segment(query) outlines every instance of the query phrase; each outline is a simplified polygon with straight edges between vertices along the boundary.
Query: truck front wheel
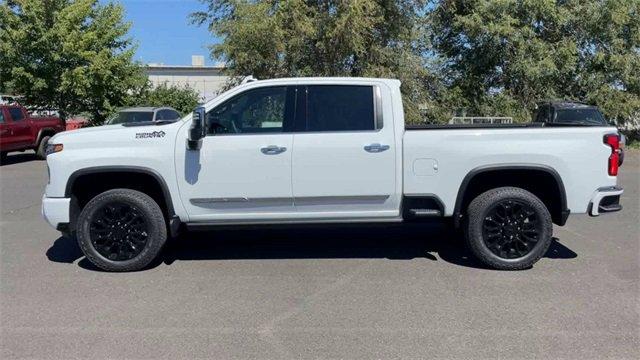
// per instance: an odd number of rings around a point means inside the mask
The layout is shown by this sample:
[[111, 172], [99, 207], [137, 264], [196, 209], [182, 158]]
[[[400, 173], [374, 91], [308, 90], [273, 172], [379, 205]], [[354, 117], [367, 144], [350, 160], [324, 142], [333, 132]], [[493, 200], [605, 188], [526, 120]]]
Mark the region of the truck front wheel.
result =
[[529, 268], [541, 258], [549, 248], [552, 238], [552, 221], [550, 213], [543, 202], [537, 197], [524, 189], [513, 187], [501, 187], [484, 192], [473, 200], [468, 207], [468, 215], [465, 230], [466, 240], [471, 251], [482, 263], [492, 268], [504, 270], [519, 270]]
[[96, 266], [106, 271], [134, 271], [142, 269], [149, 265], [160, 253], [167, 239], [166, 223], [161, 209], [153, 199], [144, 193], [129, 189], [114, 189], [102, 193], [90, 200], [80, 213], [77, 223], [77, 238], [79, 245], [87, 259]]

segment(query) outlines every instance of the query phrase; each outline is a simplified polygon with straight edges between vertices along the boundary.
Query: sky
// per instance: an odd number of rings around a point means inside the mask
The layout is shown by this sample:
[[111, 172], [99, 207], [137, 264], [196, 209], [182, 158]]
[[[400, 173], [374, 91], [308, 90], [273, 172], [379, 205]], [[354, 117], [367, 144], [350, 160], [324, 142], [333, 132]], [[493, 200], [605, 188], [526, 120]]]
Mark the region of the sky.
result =
[[[198, 26], [190, 24], [188, 17], [191, 12], [207, 9], [199, 0], [114, 0], [124, 6], [126, 20], [132, 23], [129, 34], [138, 45], [137, 53], [134, 59], [146, 63], [162, 63], [166, 65], [191, 65], [191, 55], [204, 55], [206, 65], [215, 65], [214, 61], [210, 59], [210, 52], [207, 46], [215, 42], [215, 38], [209, 33], [205, 26]], [[103, 4], [110, 0], [100, 0]]]

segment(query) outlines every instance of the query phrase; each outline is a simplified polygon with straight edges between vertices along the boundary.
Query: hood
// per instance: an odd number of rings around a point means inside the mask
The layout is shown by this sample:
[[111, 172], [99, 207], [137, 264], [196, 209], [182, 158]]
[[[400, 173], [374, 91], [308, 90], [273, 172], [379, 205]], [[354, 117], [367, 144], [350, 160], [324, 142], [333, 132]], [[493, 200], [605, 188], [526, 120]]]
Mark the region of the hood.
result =
[[177, 122], [158, 125], [157, 124], [137, 126], [123, 126], [122, 124], [106, 125], [94, 127], [90, 127], [61, 132], [52, 137], [49, 143], [61, 143], [65, 144], [95, 142], [93, 141], [110, 142], [115, 141], [121, 143], [133, 142], [142, 139], [164, 138], [171, 133], [175, 133], [176, 129], [182, 125], [182, 122]]

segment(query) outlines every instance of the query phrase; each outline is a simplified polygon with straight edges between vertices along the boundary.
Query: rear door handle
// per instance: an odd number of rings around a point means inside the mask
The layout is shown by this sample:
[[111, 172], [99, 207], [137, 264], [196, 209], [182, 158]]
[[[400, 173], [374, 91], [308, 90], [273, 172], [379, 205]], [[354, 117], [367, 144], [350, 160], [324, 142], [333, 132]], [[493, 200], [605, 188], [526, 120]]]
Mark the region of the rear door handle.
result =
[[374, 143], [369, 145], [364, 146], [364, 150], [371, 153], [377, 153], [385, 151], [389, 149], [391, 147], [388, 145], [383, 145], [378, 143]]
[[274, 145], [269, 145], [269, 146], [261, 148], [261, 152], [266, 155], [274, 155], [279, 154], [285, 152], [287, 148], [285, 147], [281, 147]]

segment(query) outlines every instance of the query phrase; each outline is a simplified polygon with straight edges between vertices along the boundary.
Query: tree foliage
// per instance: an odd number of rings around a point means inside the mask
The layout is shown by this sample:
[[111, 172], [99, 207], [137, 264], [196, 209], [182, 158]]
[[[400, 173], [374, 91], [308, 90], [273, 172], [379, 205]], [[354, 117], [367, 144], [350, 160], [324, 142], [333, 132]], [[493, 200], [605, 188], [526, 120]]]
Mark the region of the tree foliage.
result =
[[610, 119], [624, 122], [640, 112], [640, 0], [442, 0], [422, 1], [400, 0], [204, 0], [208, 10], [193, 14], [194, 22], [207, 25], [220, 42], [211, 46], [212, 56], [226, 62], [232, 75], [252, 75], [262, 78], [293, 76], [366, 76], [395, 77], [401, 80], [409, 121], [422, 121], [425, 114], [430, 121], [445, 121], [460, 110], [469, 115], [491, 115], [512, 116], [518, 120], [528, 120], [535, 103], [543, 99], [572, 99], [600, 105]]
[[418, 15], [424, 9], [425, 1], [415, 0], [392, 1], [388, 0], [361, 0], [341, 1], [319, 0], [269, 0], [257, 1], [235, 0], [203, 0], [208, 6], [207, 11], [192, 14], [194, 22], [207, 25], [211, 32], [222, 39], [220, 43], [211, 46], [212, 56], [225, 61], [232, 75], [253, 75], [259, 78], [298, 76], [355, 76], [394, 77], [402, 80], [405, 97], [405, 106], [410, 118], [418, 119], [418, 104], [426, 101], [424, 88], [429, 87], [432, 76], [424, 63], [425, 37], [422, 33], [424, 18]]
[[640, 107], [640, 36], [640, 0], [501, 0], [497, 1], [483, 0], [466, 1], [460, 0], [445, 0], [438, 3], [431, 13], [431, 38], [437, 54], [443, 61], [450, 88], [459, 92], [456, 105], [466, 107], [472, 114], [509, 115], [521, 120], [529, 120], [528, 110], [540, 99], [572, 99], [600, 105], [609, 118], [622, 121], [631, 117]]
[[191, 112], [202, 100], [198, 92], [189, 87], [184, 87], [170, 86], [163, 84], [157, 87], [153, 88], [149, 82], [146, 86], [130, 96], [126, 102], [127, 106], [155, 106], [153, 107], [167, 106], [172, 107], [183, 115]]
[[0, 6], [0, 89], [9, 89], [24, 96], [28, 104], [44, 108], [57, 108], [63, 117], [83, 112], [91, 115], [96, 122], [102, 122], [112, 109], [123, 104], [131, 89], [140, 88], [147, 80], [138, 64], [132, 61], [134, 50], [131, 40], [126, 37], [129, 27], [128, 23], [123, 22], [123, 6], [113, 3], [101, 4], [96, 0], [6, 0]]

